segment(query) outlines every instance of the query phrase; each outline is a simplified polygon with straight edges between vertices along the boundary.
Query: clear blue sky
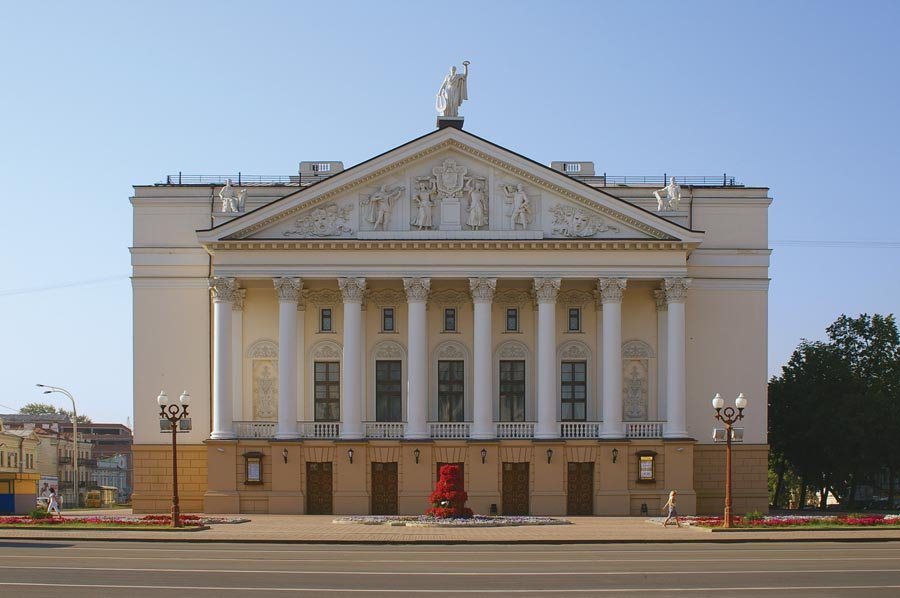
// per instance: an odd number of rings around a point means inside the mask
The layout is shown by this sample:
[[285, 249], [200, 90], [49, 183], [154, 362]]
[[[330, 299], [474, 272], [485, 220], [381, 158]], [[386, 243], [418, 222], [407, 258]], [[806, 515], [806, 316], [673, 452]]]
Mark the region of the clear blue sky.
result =
[[0, 378], [4, 384], [0, 404], [13, 407], [41, 399], [34, 382], [68, 387], [94, 421], [124, 421], [131, 413], [131, 300], [128, 247], [131, 243], [131, 185], [157, 182], [178, 170], [194, 174], [294, 174], [299, 160], [338, 159], [350, 166], [433, 129], [433, 96], [448, 66], [471, 60], [470, 101], [463, 106], [467, 130], [542, 162], [591, 159], [608, 174], [734, 174], [747, 185], [771, 186], [770, 234], [772, 247], [768, 370], [776, 374], [801, 338], [819, 338], [839, 313], [898, 312], [900, 240], [895, 219], [900, 196], [900, 129], [898, 75], [900, 4], [893, 2], [325, 2], [4, 2], [0, 29], [3, 81], [0, 91], [0, 171], [3, 227], [0, 278]]

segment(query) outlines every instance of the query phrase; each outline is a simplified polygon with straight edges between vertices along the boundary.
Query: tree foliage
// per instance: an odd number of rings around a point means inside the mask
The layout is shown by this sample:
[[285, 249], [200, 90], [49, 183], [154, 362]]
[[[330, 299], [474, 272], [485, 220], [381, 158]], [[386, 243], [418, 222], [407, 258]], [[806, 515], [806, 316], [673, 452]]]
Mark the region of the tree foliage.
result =
[[[19, 410], [19, 414], [34, 415], [63, 415], [70, 419], [72, 418], [72, 411], [66, 410], [60, 407], [44, 403], [33, 402], [25, 405]], [[91, 419], [87, 416], [83, 415], [79, 415], [76, 419], [78, 423], [91, 423]]]
[[[885, 470], [890, 480], [900, 471], [900, 336], [893, 316], [863, 314], [854, 319], [842, 314], [827, 330], [828, 342], [802, 341], [780, 375], [769, 382], [769, 437], [775, 476], [772, 499], [777, 506], [784, 495], [780, 490], [788, 476], [795, 475], [800, 481], [803, 496], [807, 487], [815, 489], [824, 497], [827, 491], [833, 493], [840, 501], [853, 504], [856, 488], [863, 483], [870, 483], [882, 477]], [[893, 484], [889, 484], [889, 499], [893, 500]]]

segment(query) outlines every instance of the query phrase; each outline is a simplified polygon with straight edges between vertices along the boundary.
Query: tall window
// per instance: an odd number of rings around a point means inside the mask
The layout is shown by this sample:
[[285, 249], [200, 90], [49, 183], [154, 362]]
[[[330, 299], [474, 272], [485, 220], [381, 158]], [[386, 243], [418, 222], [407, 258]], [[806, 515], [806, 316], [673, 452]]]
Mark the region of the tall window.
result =
[[499, 389], [500, 417], [501, 421], [515, 422], [520, 421], [525, 421], [525, 360], [508, 361], [499, 361]]
[[340, 421], [340, 362], [315, 362], [314, 366], [315, 376], [314, 412], [315, 416], [315, 421], [330, 422]]
[[518, 316], [519, 314], [517, 308], [510, 308], [506, 310], [506, 332], [517, 332], [519, 329], [519, 320]]
[[395, 331], [394, 308], [384, 308], [382, 311], [382, 331], [387, 332], [391, 332]]
[[332, 313], [332, 309], [328, 308], [322, 308], [320, 311], [320, 332], [330, 332], [333, 330]]
[[438, 363], [438, 420], [442, 422], [464, 422], [464, 362], [461, 360], [445, 361], [441, 359]]
[[561, 365], [561, 421], [586, 421], [586, 361], [563, 361]]
[[402, 422], [401, 360], [379, 360], [375, 362], [376, 378], [375, 390], [376, 412], [376, 422]]
[[577, 332], [581, 331], [581, 308], [570, 308], [568, 311], [568, 332]]
[[457, 332], [457, 314], [455, 308], [445, 308], [444, 311], [444, 332]]

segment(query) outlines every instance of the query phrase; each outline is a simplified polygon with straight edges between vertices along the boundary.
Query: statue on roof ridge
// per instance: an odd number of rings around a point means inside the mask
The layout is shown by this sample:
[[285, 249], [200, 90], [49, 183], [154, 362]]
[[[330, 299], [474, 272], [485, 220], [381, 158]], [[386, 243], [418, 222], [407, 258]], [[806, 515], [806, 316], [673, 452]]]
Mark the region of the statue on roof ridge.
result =
[[463, 101], [468, 100], [467, 91], [467, 85], [468, 65], [471, 63], [467, 60], [463, 62], [464, 73], [459, 74], [455, 66], [451, 66], [450, 72], [444, 79], [436, 96], [436, 100], [435, 107], [440, 116], [449, 117], [458, 117], [459, 108]]

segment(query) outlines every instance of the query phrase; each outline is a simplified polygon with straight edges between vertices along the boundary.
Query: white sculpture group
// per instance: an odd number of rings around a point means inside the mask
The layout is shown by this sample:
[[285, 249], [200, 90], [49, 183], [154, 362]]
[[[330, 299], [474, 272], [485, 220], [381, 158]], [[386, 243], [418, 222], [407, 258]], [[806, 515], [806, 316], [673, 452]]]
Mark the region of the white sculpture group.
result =
[[[654, 195], [658, 202], [657, 211], [679, 210], [678, 209], [681, 198], [681, 188], [677, 183], [676, 178], [672, 176], [668, 185], [661, 189], [654, 191]], [[661, 195], [665, 192], [665, 198]]]
[[500, 185], [506, 196], [506, 202], [511, 208], [509, 212], [512, 230], [516, 230], [517, 225], [521, 225], [523, 230], [527, 229], [528, 225], [533, 219], [532, 209], [530, 200], [524, 190], [524, 185], [520, 183], [514, 186], [510, 185]]
[[231, 179], [227, 179], [226, 184], [220, 191], [219, 196], [221, 203], [221, 211], [224, 213], [240, 213], [244, 212], [245, 206], [245, 200], [247, 189], [242, 189], [238, 192], [235, 192]]
[[463, 101], [468, 100], [467, 91], [467, 81], [469, 61], [463, 61], [464, 72], [459, 74], [455, 66], [450, 67], [450, 72], [444, 79], [436, 96], [435, 107], [440, 116], [449, 117], [458, 117], [459, 108]]
[[403, 193], [405, 187], [400, 185], [389, 188], [387, 184], [382, 184], [378, 191], [370, 195], [362, 200], [363, 207], [366, 208], [365, 219], [373, 225], [373, 230], [377, 230], [379, 226], [385, 231], [388, 226], [391, 214], [395, 202]]

